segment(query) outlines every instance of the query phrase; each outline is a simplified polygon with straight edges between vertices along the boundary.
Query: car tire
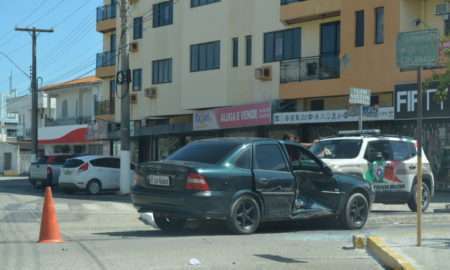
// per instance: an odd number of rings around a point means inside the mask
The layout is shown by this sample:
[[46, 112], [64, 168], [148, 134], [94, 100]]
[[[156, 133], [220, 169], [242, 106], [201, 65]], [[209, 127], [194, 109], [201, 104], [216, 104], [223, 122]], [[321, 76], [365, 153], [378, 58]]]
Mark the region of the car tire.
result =
[[154, 213], [153, 214], [154, 220], [157, 226], [163, 231], [172, 233], [181, 231], [184, 227], [186, 223], [186, 219], [174, 216], [167, 215], [160, 213], [156, 212]]
[[243, 195], [234, 201], [231, 206], [230, 210], [230, 214], [227, 221], [227, 225], [232, 232], [238, 234], [251, 234], [255, 232], [258, 228], [260, 224], [261, 220], [261, 212], [260, 207], [256, 199], [251, 196], [247, 195]]
[[[431, 197], [431, 193], [430, 189], [427, 184], [423, 183], [423, 187], [422, 198], [423, 202], [422, 207], [422, 212], [424, 212], [428, 209], [430, 202]], [[412, 212], [416, 212], [417, 210], [416, 197], [416, 184], [414, 184], [410, 198], [407, 204], [408, 204], [408, 206]]]
[[96, 179], [89, 181], [89, 183], [87, 185], [87, 190], [90, 195], [96, 195], [100, 193], [102, 188], [100, 181], [99, 181]]
[[368, 219], [369, 211], [369, 204], [367, 199], [365, 195], [361, 193], [358, 192], [351, 194], [346, 203], [343, 211], [341, 215], [341, 223], [345, 229], [355, 230], [363, 228], [366, 223]]

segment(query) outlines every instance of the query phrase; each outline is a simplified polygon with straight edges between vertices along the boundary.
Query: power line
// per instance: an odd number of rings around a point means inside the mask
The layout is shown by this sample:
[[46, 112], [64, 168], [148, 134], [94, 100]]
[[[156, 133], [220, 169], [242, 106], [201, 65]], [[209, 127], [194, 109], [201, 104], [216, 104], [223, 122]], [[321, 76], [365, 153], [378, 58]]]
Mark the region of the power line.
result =
[[[42, 0], [36, 8], [35, 8], [29, 13], [16, 22], [16, 24], [20, 23], [27, 20], [30, 17], [37, 12], [40, 8], [44, 6], [44, 2], [45, 3], [49, 0]], [[13, 34], [14, 32], [14, 30], [12, 28], [11, 30], [6, 32], [5, 34], [1, 35], [0, 40], [2, 40], [10, 36], [10, 34]], [[1, 46], [8, 43], [9, 42], [9, 38], [8, 41], [0, 45]]]
[[81, 5], [73, 11], [68, 15], [61, 20], [52, 27], [55, 28], [68, 21], [66, 20], [68, 19], [74, 15], [80, 10], [84, 7], [90, 2], [92, 1], [90, 0], [85, 1], [82, 5]]
[[39, 17], [27, 25], [32, 25], [38, 22], [42, 19], [49, 16], [51, 13], [55, 12], [60, 5], [67, 0], [60, 0], [60, 1], [55, 4], [57, 5], [55, 5], [49, 9], [43, 14]]

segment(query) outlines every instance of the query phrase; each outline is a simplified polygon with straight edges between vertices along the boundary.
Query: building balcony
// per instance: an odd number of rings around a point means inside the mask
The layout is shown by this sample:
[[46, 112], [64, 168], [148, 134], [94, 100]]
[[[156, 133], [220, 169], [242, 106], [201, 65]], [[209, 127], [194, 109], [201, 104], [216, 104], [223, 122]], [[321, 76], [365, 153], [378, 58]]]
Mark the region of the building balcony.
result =
[[112, 77], [115, 75], [116, 53], [115, 51], [108, 51], [106, 52], [98, 53], [96, 59], [96, 76], [102, 78], [108, 77]]
[[282, 61], [280, 64], [280, 83], [300, 82], [305, 81], [316, 80], [320, 80], [335, 79], [340, 77], [340, 60], [338, 56], [334, 55], [324, 56], [308, 57], [297, 59]]
[[71, 125], [75, 125], [88, 124], [92, 122], [92, 119], [89, 115], [88, 117], [84, 117], [66, 118], [57, 119], [47, 118], [45, 120], [45, 126], [47, 127], [58, 126]]
[[116, 28], [116, 22], [115, 17], [116, 19], [117, 6], [115, 5], [105, 5], [97, 8], [97, 21], [96, 30], [103, 33], [115, 30]]
[[106, 100], [102, 101], [97, 101], [95, 104], [95, 111], [96, 119], [100, 120], [109, 121], [113, 121], [114, 117], [115, 109], [115, 101], [113, 100]]
[[281, 8], [280, 16], [283, 23], [288, 24], [293, 24], [332, 17], [340, 16], [342, 8], [342, 0], [280, 0]]

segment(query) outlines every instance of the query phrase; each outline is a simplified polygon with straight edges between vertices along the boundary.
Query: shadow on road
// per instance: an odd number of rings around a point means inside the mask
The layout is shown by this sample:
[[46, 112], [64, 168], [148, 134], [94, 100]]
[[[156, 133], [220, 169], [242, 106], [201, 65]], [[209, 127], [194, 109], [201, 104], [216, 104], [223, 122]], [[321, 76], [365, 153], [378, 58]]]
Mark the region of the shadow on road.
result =
[[[71, 200], [85, 200], [111, 202], [127, 202], [131, 203], [131, 198], [128, 196], [119, 195], [114, 192], [105, 192], [101, 194], [97, 195], [90, 195], [86, 192], [83, 191], [72, 194], [66, 194], [64, 193], [56, 187], [52, 189], [54, 198], [61, 198]], [[27, 179], [15, 179], [13, 180], [6, 180], [0, 181], [0, 193], [15, 194], [20, 195], [43, 196], [44, 192], [44, 188], [40, 187], [35, 188], [31, 185]]]
[[[122, 231], [106, 232], [94, 233], [94, 235], [99, 235], [126, 238], [138, 238], [161, 237], [189, 237], [218, 236], [229, 235], [239, 237], [245, 237], [245, 235], [235, 235], [229, 231], [224, 222], [216, 221], [207, 221], [193, 228], [186, 228], [176, 233], [162, 231], [158, 229], [152, 230], [150, 225], [148, 230]], [[320, 219], [316, 220], [304, 221], [302, 223], [292, 222], [276, 222], [262, 224], [260, 228], [254, 235], [259, 235], [279, 233], [286, 233], [300, 231], [331, 231], [340, 229], [336, 223], [330, 222], [330, 218], [326, 220]]]
[[289, 264], [303, 264], [308, 263], [307, 261], [299, 260], [294, 259], [281, 256], [277, 255], [263, 254], [257, 254], [253, 256], [277, 262]]

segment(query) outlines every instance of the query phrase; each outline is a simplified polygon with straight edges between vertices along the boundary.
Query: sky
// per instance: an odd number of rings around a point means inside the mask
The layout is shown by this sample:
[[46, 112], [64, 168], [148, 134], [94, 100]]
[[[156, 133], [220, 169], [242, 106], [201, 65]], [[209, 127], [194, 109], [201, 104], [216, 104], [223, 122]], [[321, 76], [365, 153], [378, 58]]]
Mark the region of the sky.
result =
[[95, 64], [96, 54], [102, 50], [102, 35], [96, 31], [96, 7], [103, 5], [103, 0], [16, 0], [12, 1], [0, 0], [0, 94], [9, 91], [9, 77], [12, 71], [13, 77], [13, 86], [17, 91], [18, 95], [29, 94], [30, 80], [3, 55], [4, 53], [24, 71], [29, 73], [31, 64], [31, 36], [26, 32], [14, 32], [15, 27], [53, 28], [55, 33], [41, 33], [37, 40], [37, 75], [43, 77], [43, 85], [69, 80], [85, 75], [95, 74]]

